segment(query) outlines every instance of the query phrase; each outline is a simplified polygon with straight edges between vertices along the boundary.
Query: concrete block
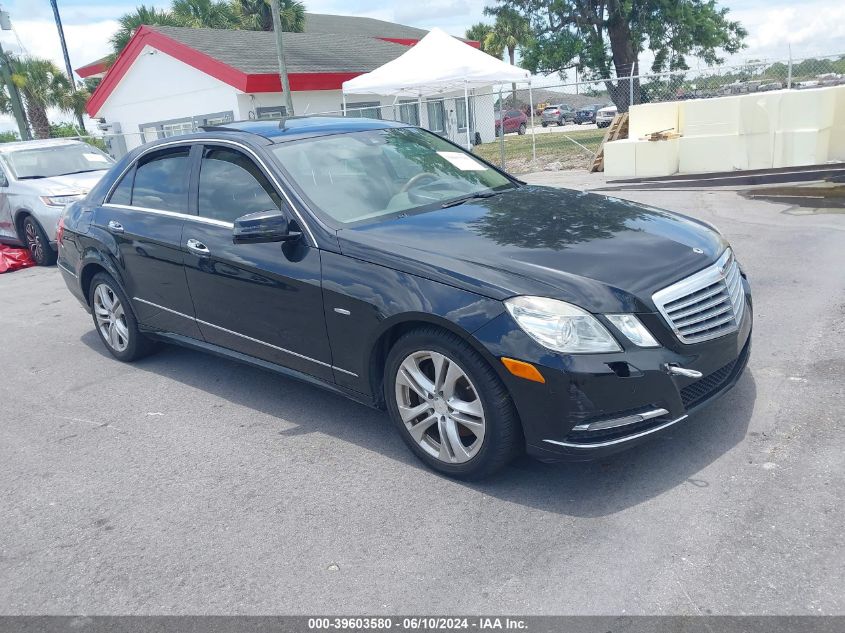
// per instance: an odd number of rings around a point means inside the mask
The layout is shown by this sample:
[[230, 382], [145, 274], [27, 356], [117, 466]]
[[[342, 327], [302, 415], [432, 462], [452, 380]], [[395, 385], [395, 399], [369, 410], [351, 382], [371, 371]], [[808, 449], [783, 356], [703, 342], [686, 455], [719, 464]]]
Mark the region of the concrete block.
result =
[[635, 148], [636, 176], [640, 178], [649, 177], [668, 176], [678, 172], [679, 160], [679, 138], [661, 141], [636, 141]]
[[832, 88], [834, 95], [834, 112], [832, 125], [830, 135], [830, 140], [828, 152], [828, 160], [845, 161], [845, 85]]
[[679, 102], [662, 102], [660, 103], [640, 104], [632, 106], [629, 111], [629, 138], [638, 139], [650, 133], [669, 129], [677, 131], [679, 123], [678, 118]]
[[822, 164], [827, 163], [831, 132], [831, 128], [822, 129], [806, 129], [791, 131], [776, 131], [774, 138], [774, 156], [773, 167], [783, 167]]
[[835, 88], [819, 88], [815, 89], [785, 91], [781, 95], [778, 130], [782, 131], [813, 130], [818, 130], [831, 127], [834, 119], [834, 104], [836, 96]]
[[743, 137], [733, 134], [726, 134], [715, 136], [701, 136], [683, 137], [679, 139], [679, 172], [687, 174], [715, 172], [726, 172], [748, 168]]
[[621, 139], [616, 141], [611, 142], [604, 144], [604, 172], [607, 179], [611, 180], [632, 178], [636, 178], [636, 145], [637, 141], [634, 139]]
[[685, 137], [712, 136], [721, 136], [740, 133], [741, 109], [741, 97], [736, 96], [693, 100], [681, 102], [680, 107], [679, 121], [681, 134]]

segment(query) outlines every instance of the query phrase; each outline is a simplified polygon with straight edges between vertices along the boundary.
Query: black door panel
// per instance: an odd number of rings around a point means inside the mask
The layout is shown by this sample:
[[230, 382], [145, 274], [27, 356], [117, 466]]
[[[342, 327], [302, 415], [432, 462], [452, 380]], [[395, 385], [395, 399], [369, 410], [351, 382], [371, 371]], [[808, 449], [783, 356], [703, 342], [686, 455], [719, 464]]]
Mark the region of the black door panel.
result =
[[[331, 355], [326, 332], [320, 281], [320, 252], [299, 240], [295, 242], [233, 245], [231, 228], [188, 221], [183, 232], [186, 273], [201, 332], [207, 341], [298, 370], [323, 379], [332, 379]], [[188, 239], [194, 239], [208, 249], [207, 255], [187, 250]]]
[[184, 219], [142, 211], [105, 205], [95, 211], [92, 223], [113, 236], [119, 268], [123, 274], [124, 289], [133, 302], [133, 306], [140, 323], [146, 327], [168, 331], [201, 339], [201, 334], [192, 319], [194, 312], [183, 268], [183, 256], [180, 243]]
[[304, 238], [282, 243], [233, 244], [232, 220], [248, 213], [282, 208], [281, 197], [258, 166], [245, 154], [230, 147], [207, 145], [201, 152], [195, 210], [200, 217], [186, 222], [182, 238], [186, 275], [201, 332], [207, 341], [327, 380], [333, 380], [331, 356], [323, 309], [319, 250], [308, 246]]

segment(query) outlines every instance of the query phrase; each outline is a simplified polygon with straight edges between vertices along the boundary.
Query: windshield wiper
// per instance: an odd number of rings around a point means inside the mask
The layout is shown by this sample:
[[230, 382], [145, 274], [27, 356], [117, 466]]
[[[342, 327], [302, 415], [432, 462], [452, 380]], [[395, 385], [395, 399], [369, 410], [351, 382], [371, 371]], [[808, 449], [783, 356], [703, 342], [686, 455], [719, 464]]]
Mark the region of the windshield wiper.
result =
[[75, 174], [81, 173], [85, 173], [97, 171], [101, 171], [103, 169], [99, 168], [94, 168], [96, 169], [86, 169], [58, 174], [56, 175], [57, 177]]
[[495, 191], [487, 191], [485, 192], [480, 192], [467, 195], [442, 203], [440, 208], [446, 208], [460, 205], [470, 200], [477, 199], [484, 199], [492, 197], [501, 192]]
[[41, 175], [30, 175], [28, 176], [21, 176], [17, 178], [17, 180], [21, 180], [40, 179], [47, 178], [47, 176]]

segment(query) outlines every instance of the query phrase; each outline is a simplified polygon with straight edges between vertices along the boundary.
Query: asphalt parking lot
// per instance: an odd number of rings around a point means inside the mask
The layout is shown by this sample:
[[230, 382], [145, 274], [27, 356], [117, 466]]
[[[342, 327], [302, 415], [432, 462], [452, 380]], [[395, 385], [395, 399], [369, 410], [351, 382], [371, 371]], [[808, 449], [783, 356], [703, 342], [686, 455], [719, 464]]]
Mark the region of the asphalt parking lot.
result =
[[[613, 194], [692, 214], [717, 225], [731, 241], [751, 280], [755, 301], [754, 349], [748, 369], [732, 392], [670, 433], [625, 454], [596, 463], [546, 465], [524, 458], [489, 482], [458, 483], [429, 472], [411, 456], [383, 414], [298, 382], [192, 351], [170, 347], [132, 366], [109, 357], [93, 330], [91, 320], [66, 289], [55, 267], [0, 275], [0, 465], [0, 517], [0, 611], [5, 614], [405, 613], [618, 614], [845, 614], [845, 513], [845, 444], [842, 414], [845, 388], [845, 214], [798, 214], [782, 205], [748, 201], [725, 190]], [[532, 179], [563, 183], [562, 177], [544, 174]]]

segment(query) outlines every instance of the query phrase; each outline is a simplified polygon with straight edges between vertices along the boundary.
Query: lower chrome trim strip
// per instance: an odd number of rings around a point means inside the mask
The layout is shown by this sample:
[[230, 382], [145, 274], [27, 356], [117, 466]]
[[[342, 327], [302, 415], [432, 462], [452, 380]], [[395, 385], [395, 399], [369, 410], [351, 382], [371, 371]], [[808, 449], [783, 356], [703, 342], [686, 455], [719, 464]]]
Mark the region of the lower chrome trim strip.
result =
[[198, 324], [207, 326], [250, 341], [314, 363], [325, 367], [345, 373], [354, 377], [358, 377], [358, 375], [350, 371], [337, 367], [325, 362], [260, 340], [209, 322], [204, 321], [177, 311], [168, 308], [138, 297], [133, 297], [134, 300], [156, 308], [193, 321]]
[[573, 430], [578, 431], [596, 431], [620, 427], [667, 415], [669, 411], [662, 408], [656, 409], [637, 414], [627, 416], [620, 418], [604, 420], [591, 423], [581, 424], [574, 427]]
[[65, 264], [61, 262], [57, 262], [58, 267], [64, 272], [65, 272], [70, 275], [74, 278], [78, 278], [77, 274]]
[[621, 444], [657, 432], [675, 424], [689, 417], [685, 415], [648, 430], [621, 438], [604, 442], [590, 443], [575, 443], [545, 439], [542, 441], [555, 445], [569, 448], [594, 449]]

